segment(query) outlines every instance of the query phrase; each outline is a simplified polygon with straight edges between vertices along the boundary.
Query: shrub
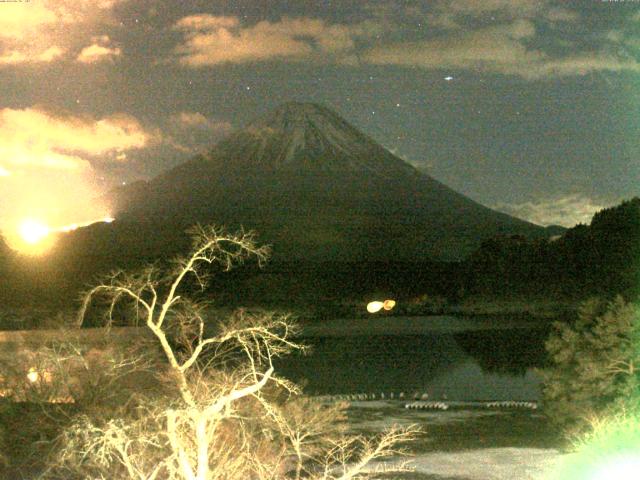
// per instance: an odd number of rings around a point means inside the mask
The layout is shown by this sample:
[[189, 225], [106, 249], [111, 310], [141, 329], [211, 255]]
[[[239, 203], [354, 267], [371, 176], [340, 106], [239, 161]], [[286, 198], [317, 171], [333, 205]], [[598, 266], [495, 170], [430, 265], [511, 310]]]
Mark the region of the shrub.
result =
[[590, 430], [589, 419], [606, 416], [611, 412], [632, 408], [638, 403], [640, 355], [640, 321], [637, 305], [625, 302], [622, 297], [618, 296], [609, 303], [595, 298], [582, 304], [574, 324], [556, 323], [554, 331], [545, 345], [552, 365], [542, 372], [544, 380], [543, 395], [545, 410], [552, 420], [571, 435]]

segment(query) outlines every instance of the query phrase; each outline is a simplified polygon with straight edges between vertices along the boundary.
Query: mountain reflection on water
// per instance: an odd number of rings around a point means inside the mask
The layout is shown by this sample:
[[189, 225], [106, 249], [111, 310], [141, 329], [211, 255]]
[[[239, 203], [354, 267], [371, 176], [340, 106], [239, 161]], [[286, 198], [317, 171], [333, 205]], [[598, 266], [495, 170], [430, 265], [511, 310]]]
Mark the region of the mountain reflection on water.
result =
[[469, 400], [537, 400], [540, 395], [540, 380], [533, 370], [544, 365], [544, 342], [550, 329], [544, 327], [531, 328], [491, 328], [475, 329], [455, 328], [450, 332], [425, 328], [423, 332], [407, 334], [389, 331], [372, 335], [359, 334], [345, 335], [334, 334], [326, 335], [317, 334], [303, 339], [303, 343], [311, 347], [311, 352], [306, 355], [296, 355], [280, 359], [275, 368], [282, 375], [303, 384], [308, 394], [372, 393], [398, 396], [402, 391], [407, 399], [427, 393], [430, 399]]

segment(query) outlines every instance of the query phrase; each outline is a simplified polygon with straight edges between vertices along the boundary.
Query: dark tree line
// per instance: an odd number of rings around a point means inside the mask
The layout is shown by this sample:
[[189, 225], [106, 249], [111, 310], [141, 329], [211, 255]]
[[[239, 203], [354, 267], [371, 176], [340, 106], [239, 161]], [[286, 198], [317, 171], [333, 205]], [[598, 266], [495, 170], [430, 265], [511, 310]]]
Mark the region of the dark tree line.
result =
[[[505, 297], [581, 300], [588, 297], [621, 294], [628, 299], [637, 297], [640, 292], [640, 198], [634, 198], [619, 205], [597, 212], [589, 225], [577, 225], [553, 239], [528, 239], [523, 236], [501, 236], [486, 240], [474, 253], [462, 262], [316, 262], [272, 263], [265, 269], [249, 268], [239, 274], [222, 274], [216, 287], [217, 297], [234, 304], [239, 291], [243, 292], [242, 298], [258, 304], [298, 303], [312, 305], [330, 305], [372, 296], [389, 295], [402, 301], [424, 294], [443, 298], [450, 304], [456, 304], [469, 296], [491, 299]], [[116, 267], [129, 268], [137, 266], [142, 260], [160, 262], [167, 257], [154, 247], [145, 252], [145, 257], [126, 255], [131, 249], [129, 244], [122, 245], [109, 236], [108, 227], [102, 225], [81, 234], [90, 237], [92, 248], [88, 249], [75, 237], [43, 259], [17, 255], [0, 239], [0, 300], [46, 301], [75, 295], [100, 273], [104, 273]], [[137, 239], [134, 231], [125, 238]]]
[[590, 225], [577, 225], [555, 239], [529, 240], [520, 236], [501, 236], [486, 241], [465, 261], [465, 290], [470, 293], [485, 295], [540, 295], [582, 298], [587, 296], [621, 294], [630, 299], [638, 296], [640, 284], [640, 198], [634, 198], [617, 206], [605, 209], [595, 214]]

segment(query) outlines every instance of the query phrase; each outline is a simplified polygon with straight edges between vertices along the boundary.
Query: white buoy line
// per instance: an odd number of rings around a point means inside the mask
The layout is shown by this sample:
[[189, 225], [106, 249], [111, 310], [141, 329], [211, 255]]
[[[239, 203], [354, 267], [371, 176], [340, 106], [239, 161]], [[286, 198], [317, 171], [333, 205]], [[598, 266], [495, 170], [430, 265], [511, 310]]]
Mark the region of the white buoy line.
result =
[[[475, 408], [498, 409], [514, 409], [537, 410], [539, 407], [537, 401], [516, 401], [512, 400], [504, 401], [460, 401], [438, 400], [430, 400], [428, 393], [414, 393], [411, 398], [415, 401], [403, 404], [405, 409], [445, 410], [452, 408]], [[401, 401], [406, 399], [405, 393], [382, 392], [380, 393], [364, 393], [344, 394], [324, 395], [314, 396], [315, 399], [322, 402], [337, 402], [344, 401], [351, 402], [358, 401], [397, 400]]]

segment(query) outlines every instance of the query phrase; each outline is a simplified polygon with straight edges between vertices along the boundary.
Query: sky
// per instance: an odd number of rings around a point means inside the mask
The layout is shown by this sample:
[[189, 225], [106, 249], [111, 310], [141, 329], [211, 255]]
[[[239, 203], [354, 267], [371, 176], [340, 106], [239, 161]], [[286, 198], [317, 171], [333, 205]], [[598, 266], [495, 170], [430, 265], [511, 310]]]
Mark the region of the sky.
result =
[[461, 0], [402, 1], [156, 0], [8, 0], [0, 2], [0, 229], [8, 236], [24, 218], [38, 219], [55, 228], [110, 215], [109, 208], [95, 199], [115, 185], [152, 177], [204, 151], [234, 129], [286, 101], [311, 101], [330, 107], [395, 154], [454, 189], [483, 204], [543, 225], [587, 223], [595, 211], [640, 194], [640, 3], [631, 1]]

